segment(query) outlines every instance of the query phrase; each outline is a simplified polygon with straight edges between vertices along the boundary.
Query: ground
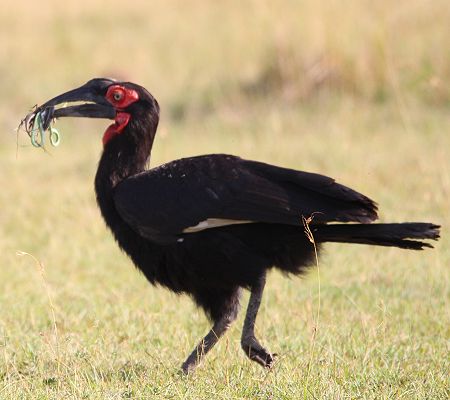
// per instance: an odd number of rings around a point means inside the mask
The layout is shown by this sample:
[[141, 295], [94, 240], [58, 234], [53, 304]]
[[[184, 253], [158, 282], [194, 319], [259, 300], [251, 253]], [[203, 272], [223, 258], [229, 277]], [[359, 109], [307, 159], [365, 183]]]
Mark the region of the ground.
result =
[[[3, 93], [0, 111], [0, 283], [0, 399], [74, 399], [163, 398], [180, 399], [417, 398], [447, 399], [449, 395], [449, 285], [450, 243], [448, 238], [450, 182], [450, 98], [448, 85], [450, 70], [448, 12], [444, 2], [415, 1], [392, 7], [390, 2], [360, 3], [346, 1], [345, 6], [277, 1], [263, 7], [259, 4], [216, 6], [198, 0], [189, 8], [181, 0], [153, 4], [141, 1], [114, 8], [111, 2], [93, 1], [89, 8], [48, 0], [37, 6], [14, 5], [16, 13], [2, 14], [0, 28], [5, 43], [0, 54]], [[145, 85], [161, 102], [162, 118], [152, 157], [151, 166], [179, 157], [220, 152], [329, 175], [378, 201], [382, 222], [422, 221], [442, 224], [442, 237], [435, 249], [419, 252], [354, 245], [327, 245], [319, 258], [319, 267], [300, 280], [271, 272], [257, 323], [257, 334], [268, 349], [279, 354], [275, 367], [269, 372], [248, 361], [239, 346], [242, 316], [193, 376], [180, 376], [178, 367], [210, 325], [189, 299], [151, 286], [118, 249], [100, 217], [92, 186], [106, 121], [64, 120], [55, 124], [63, 136], [59, 148], [33, 149], [22, 132], [17, 146], [13, 130], [30, 107], [99, 75], [118, 75]]]

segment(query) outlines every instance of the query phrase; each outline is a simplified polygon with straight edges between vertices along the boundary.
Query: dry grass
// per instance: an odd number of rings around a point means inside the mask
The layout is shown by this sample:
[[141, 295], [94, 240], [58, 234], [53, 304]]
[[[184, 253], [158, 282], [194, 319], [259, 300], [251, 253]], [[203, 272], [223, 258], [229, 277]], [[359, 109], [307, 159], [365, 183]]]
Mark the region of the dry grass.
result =
[[[450, 59], [450, 11], [445, 1], [375, 2], [237, 2], [217, 3], [173, 1], [121, 3], [94, 1], [85, 4], [48, 1], [37, 3], [18, 3], [1, 9], [0, 79], [4, 90], [0, 111], [0, 210], [0, 399], [224, 398], [228, 399], [367, 398], [449, 398], [448, 369], [450, 252], [446, 229], [449, 224], [450, 172], [449, 99]], [[189, 300], [149, 286], [115, 245], [96, 208], [92, 185], [105, 122], [99, 121], [67, 120], [57, 123], [63, 135], [61, 146], [47, 154], [33, 149], [22, 135], [17, 159], [13, 130], [28, 107], [100, 74], [120, 76], [143, 84], [157, 96], [164, 112], [152, 160], [153, 165], [178, 157], [211, 152], [228, 152], [281, 165], [326, 173], [374, 198], [380, 203], [382, 221], [425, 220], [443, 224], [443, 237], [434, 251], [415, 252], [331, 244], [320, 257], [320, 327], [315, 331], [319, 297], [316, 273], [302, 280], [271, 274], [257, 326], [259, 336], [269, 349], [282, 355], [270, 374], [249, 363], [239, 349], [240, 320], [192, 379], [178, 376], [178, 366], [209, 325]], [[33, 254], [45, 267], [45, 285], [32, 259], [15, 255], [18, 250]]]

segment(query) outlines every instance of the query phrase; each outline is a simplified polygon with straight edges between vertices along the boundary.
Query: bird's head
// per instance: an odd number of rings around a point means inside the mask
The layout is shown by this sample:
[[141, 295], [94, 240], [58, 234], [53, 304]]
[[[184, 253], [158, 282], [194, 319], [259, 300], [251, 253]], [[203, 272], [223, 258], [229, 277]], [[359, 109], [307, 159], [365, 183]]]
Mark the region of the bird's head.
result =
[[47, 129], [53, 118], [70, 117], [105, 118], [116, 121], [108, 127], [103, 136], [103, 142], [105, 146], [115, 138], [121, 135], [128, 135], [139, 142], [144, 139], [141, 135], [150, 135], [152, 143], [159, 119], [159, 105], [153, 96], [144, 88], [136, 84], [128, 82], [120, 82], [106, 78], [94, 78], [82, 86], [59, 95], [39, 106], [25, 118], [25, 127], [28, 132], [32, 129], [36, 115], [40, 113], [43, 129]]

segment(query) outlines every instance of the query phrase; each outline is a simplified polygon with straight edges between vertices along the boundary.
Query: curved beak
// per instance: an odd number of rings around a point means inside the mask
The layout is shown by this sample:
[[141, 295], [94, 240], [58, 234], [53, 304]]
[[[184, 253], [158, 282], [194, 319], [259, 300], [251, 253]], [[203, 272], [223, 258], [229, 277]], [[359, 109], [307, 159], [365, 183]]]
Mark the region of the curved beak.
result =
[[[107, 88], [116, 81], [108, 79], [98, 78], [91, 80], [84, 85], [80, 87], [59, 95], [39, 106], [25, 117], [24, 121], [26, 131], [30, 132], [32, 128], [37, 114], [40, 113], [44, 129], [47, 129], [52, 119], [63, 117], [76, 117], [99, 118], [114, 119], [116, 115], [115, 108], [104, 98]], [[70, 105], [66, 104], [75, 102], [79, 102], [82, 104]]]

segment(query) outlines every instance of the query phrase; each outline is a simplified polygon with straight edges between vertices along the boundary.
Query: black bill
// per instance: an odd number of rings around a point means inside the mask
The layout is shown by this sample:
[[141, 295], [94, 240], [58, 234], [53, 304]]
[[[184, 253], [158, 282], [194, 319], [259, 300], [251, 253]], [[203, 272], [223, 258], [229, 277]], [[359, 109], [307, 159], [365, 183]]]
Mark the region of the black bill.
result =
[[[25, 125], [25, 130], [29, 133], [32, 131], [36, 117], [39, 113], [42, 123], [43, 130], [46, 130], [54, 118], [67, 117], [76, 117], [99, 118], [114, 119], [116, 114], [115, 110], [109, 102], [104, 97], [109, 86], [116, 82], [111, 79], [97, 78], [88, 81], [85, 85], [62, 94], [37, 107], [22, 120], [21, 125]], [[81, 104], [65, 106], [65, 103], [81, 102]]]

